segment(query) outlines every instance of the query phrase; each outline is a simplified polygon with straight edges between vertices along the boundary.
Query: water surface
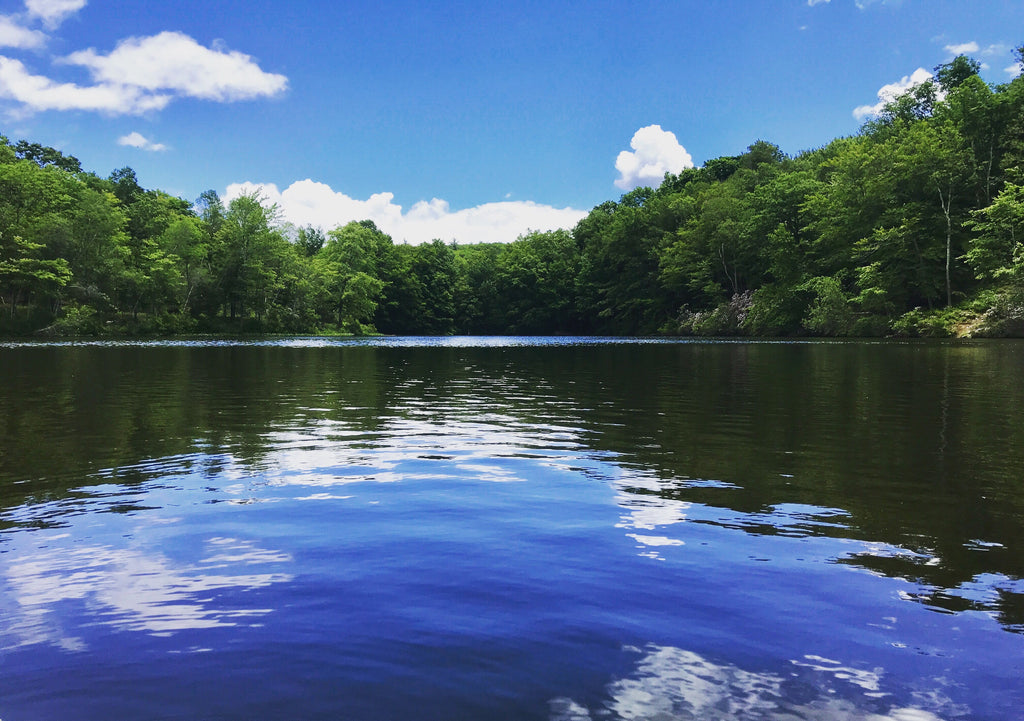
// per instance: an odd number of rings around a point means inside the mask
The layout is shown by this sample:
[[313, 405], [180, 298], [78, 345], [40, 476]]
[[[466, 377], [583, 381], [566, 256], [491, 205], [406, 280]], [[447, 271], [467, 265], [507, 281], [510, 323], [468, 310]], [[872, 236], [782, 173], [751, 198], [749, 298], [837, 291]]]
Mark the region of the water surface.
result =
[[51, 719], [850, 719], [1019, 719], [1024, 694], [1024, 343], [730, 343], [548, 338], [404, 339], [361, 341], [294, 339], [259, 342], [4, 344], [0, 351], [0, 716], [8, 721]]

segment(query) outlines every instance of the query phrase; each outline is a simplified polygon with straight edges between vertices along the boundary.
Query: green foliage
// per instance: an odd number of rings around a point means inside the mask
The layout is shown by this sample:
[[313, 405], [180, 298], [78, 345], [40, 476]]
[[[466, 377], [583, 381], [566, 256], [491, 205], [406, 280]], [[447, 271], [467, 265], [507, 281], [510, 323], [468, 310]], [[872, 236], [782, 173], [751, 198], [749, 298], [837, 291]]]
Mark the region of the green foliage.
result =
[[996, 280], [1002, 279], [1015, 283], [1024, 282], [1024, 186], [1007, 183], [991, 205], [972, 212], [972, 219], [967, 224], [976, 232], [969, 244], [965, 257], [979, 279]]
[[573, 238], [567, 231], [559, 230], [545, 233], [533, 232], [521, 237], [507, 248], [498, 261], [495, 283], [505, 311], [502, 327], [514, 333], [544, 333], [573, 331], [577, 327], [575, 285], [579, 270], [579, 253]]
[[527, 233], [508, 245], [396, 244], [370, 220], [327, 229], [285, 226], [259, 195], [236, 197], [226, 206], [212, 189], [194, 203], [143, 187], [132, 168], [117, 169], [106, 178], [82, 171], [77, 160], [49, 147], [0, 139], [0, 332], [117, 333], [235, 332], [426, 333], [564, 333], [740, 335], [1024, 335], [1024, 78], [990, 87], [978, 75], [978, 62], [962, 56], [937, 67], [934, 78], [896, 99], [857, 134], [791, 157], [760, 139], [739, 155], [710, 159], [702, 166], [667, 175], [659, 188], [641, 187], [595, 207], [574, 229]]
[[1024, 294], [1018, 290], [1007, 290], [999, 295], [993, 304], [981, 317], [974, 335], [989, 337], [1024, 337]]
[[802, 322], [808, 301], [805, 293], [798, 288], [793, 288], [783, 284], [768, 284], [754, 291], [751, 305], [744, 320], [743, 329], [746, 333], [756, 336], [785, 336], [800, 335], [804, 329]]
[[505, 311], [505, 285], [498, 275], [502, 256], [512, 247], [504, 244], [480, 244], [469, 246], [459, 246], [455, 248], [457, 267], [457, 278], [455, 292], [457, 332], [468, 334], [495, 334], [505, 331], [508, 317]]
[[851, 333], [854, 321], [854, 315], [840, 281], [832, 277], [816, 277], [804, 283], [803, 287], [813, 293], [813, 298], [802, 321], [803, 328], [816, 335], [831, 336], [845, 336]]
[[419, 332], [432, 335], [449, 335], [455, 330], [455, 295], [457, 284], [457, 265], [453, 248], [439, 240], [415, 247], [411, 267], [411, 271], [415, 278], [418, 291], [417, 317], [416, 322]]
[[56, 299], [61, 291], [72, 278], [70, 267], [65, 259], [44, 259], [38, 256], [43, 248], [42, 244], [30, 242], [16, 235], [8, 243], [0, 234], [0, 246], [3, 250], [0, 260], [0, 289], [4, 289], [3, 300], [8, 306], [10, 317], [15, 318], [20, 300]]
[[298, 230], [297, 235], [296, 244], [304, 256], [311, 257], [315, 255], [323, 248], [325, 241], [325, 237], [321, 228], [309, 225]]
[[[20, 140], [12, 148], [15, 157], [33, 162], [40, 167], [46, 167], [50, 166], [71, 173], [81, 172], [82, 168], [79, 160], [73, 156], [68, 156], [53, 148], [34, 143], [30, 143], [24, 140]], [[6, 144], [6, 138], [2, 139]]]
[[959, 87], [971, 77], [976, 77], [982, 68], [980, 63], [963, 55], [959, 55], [953, 60], [947, 63], [941, 64], [934, 69], [934, 75], [938, 83], [943, 90], [948, 92]]
[[947, 308], [932, 310], [925, 310], [917, 308], [904, 314], [892, 322], [892, 330], [898, 335], [914, 337], [950, 337], [956, 335], [958, 327], [970, 320], [974, 315], [971, 311], [960, 308]]
[[103, 329], [102, 319], [97, 309], [89, 305], [81, 305], [73, 304], [65, 307], [60, 317], [49, 327], [43, 331], [47, 335], [70, 336], [95, 336], [100, 334]]

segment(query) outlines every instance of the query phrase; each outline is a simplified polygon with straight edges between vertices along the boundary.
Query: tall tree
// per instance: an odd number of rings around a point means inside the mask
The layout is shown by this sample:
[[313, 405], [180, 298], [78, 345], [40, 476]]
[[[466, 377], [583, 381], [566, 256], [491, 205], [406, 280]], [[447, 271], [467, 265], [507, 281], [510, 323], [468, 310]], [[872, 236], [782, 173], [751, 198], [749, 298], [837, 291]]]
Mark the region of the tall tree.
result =
[[387, 248], [391, 246], [391, 238], [382, 232], [371, 222], [352, 222], [329, 231], [326, 242], [318, 255], [325, 264], [328, 291], [336, 309], [338, 327], [355, 332], [372, 330], [372, 322], [384, 284], [379, 278], [382, 260]]

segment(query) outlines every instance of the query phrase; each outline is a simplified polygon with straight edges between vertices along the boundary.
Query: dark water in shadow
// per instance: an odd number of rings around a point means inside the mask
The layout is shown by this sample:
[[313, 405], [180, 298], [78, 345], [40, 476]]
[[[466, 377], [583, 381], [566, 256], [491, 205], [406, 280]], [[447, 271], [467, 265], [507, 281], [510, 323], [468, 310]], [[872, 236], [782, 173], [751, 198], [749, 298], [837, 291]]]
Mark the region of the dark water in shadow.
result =
[[0, 717], [5, 721], [52, 719], [860, 719], [867, 720], [1018, 719], [1024, 706], [1024, 343], [633, 343], [571, 339], [461, 339], [223, 343], [0, 345]]

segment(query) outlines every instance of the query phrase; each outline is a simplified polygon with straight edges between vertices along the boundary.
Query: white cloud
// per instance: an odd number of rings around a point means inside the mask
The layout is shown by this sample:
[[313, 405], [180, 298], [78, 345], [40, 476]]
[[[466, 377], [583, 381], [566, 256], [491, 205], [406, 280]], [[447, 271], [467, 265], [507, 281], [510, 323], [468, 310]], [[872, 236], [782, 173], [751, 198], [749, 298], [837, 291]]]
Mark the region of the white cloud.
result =
[[1004, 69], [1005, 72], [1012, 77], [1016, 77], [1024, 73], [1024, 64], [1018, 62], [1009, 66]]
[[1012, 49], [1009, 45], [998, 43], [988, 46], [980, 51], [983, 56], [990, 56], [1008, 54]]
[[25, 49], [38, 47], [45, 43], [46, 35], [39, 31], [26, 28], [21, 26], [12, 17], [0, 15], [0, 47], [7, 47]]
[[826, 3], [826, 4], [830, 2], [830, 0], [808, 0], [808, 4], [809, 6], [813, 6], [818, 5], [816, 4]]
[[75, 13], [87, 4], [87, 0], [25, 0], [25, 5], [30, 16], [41, 19], [46, 26], [52, 29], [58, 26], [68, 16]]
[[274, 184], [238, 183], [229, 185], [224, 196], [226, 203], [241, 195], [259, 191], [268, 202], [277, 205], [285, 221], [301, 226], [309, 224], [327, 229], [355, 220], [369, 219], [398, 243], [418, 244], [437, 239], [447, 242], [455, 240], [463, 244], [487, 242], [510, 242], [529, 230], [546, 230], [572, 227], [586, 215], [586, 211], [569, 208], [558, 208], [527, 201], [506, 201], [487, 203], [471, 208], [453, 211], [447, 201], [436, 198], [416, 203], [403, 213], [403, 206], [395, 203], [393, 193], [375, 193], [365, 200], [358, 200], [336, 191], [326, 184], [307, 179], [295, 182], [282, 191]]
[[136, 131], [129, 134], [118, 138], [118, 145], [127, 146], [153, 152], [158, 152], [167, 150], [167, 145], [160, 143], [155, 143], [145, 137]]
[[0, 55], [0, 98], [7, 98], [22, 103], [28, 111], [62, 110], [83, 110], [122, 114], [135, 114], [162, 109], [171, 99], [170, 95], [145, 93], [136, 88], [122, 85], [106, 84], [84, 87], [71, 83], [57, 83], [45, 77], [31, 74], [20, 61]]
[[692, 157], [678, 141], [674, 133], [663, 130], [660, 125], [652, 125], [639, 129], [634, 135], [630, 144], [634, 152], [624, 151], [620, 152], [614, 165], [621, 175], [615, 182], [616, 186], [624, 190], [630, 190], [642, 185], [660, 185], [666, 172], [677, 173], [686, 168], [694, 167]]
[[206, 48], [184, 33], [164, 32], [154, 36], [123, 39], [109, 55], [100, 55], [93, 49], [75, 52], [63, 60], [67, 63], [87, 67], [99, 83], [125, 85], [151, 92], [171, 91], [180, 96], [219, 101], [234, 101], [279, 94], [287, 88], [287, 78], [282, 75], [264, 72], [250, 56], [236, 51], [224, 51]]
[[979, 52], [980, 48], [976, 42], [973, 41], [965, 43], [946, 45], [944, 49], [952, 56], [956, 56], [968, 54], [973, 54]]
[[100, 55], [93, 49], [76, 52], [57, 62], [87, 67], [96, 84], [89, 86], [58, 82], [47, 77], [31, 74], [20, 61], [0, 56], [0, 97], [17, 101], [23, 105], [22, 111], [71, 110], [99, 111], [114, 114], [138, 114], [162, 109], [174, 98], [187, 97], [224, 102], [272, 96], [284, 91], [288, 82], [286, 76], [264, 72], [248, 55], [238, 52], [206, 48], [187, 35], [166, 31], [155, 36], [122, 40], [109, 55]]
[[854, 117], [861, 121], [879, 115], [887, 104], [892, 102], [911, 89], [928, 81], [933, 77], [931, 73], [923, 68], [918, 68], [909, 76], [905, 76], [895, 83], [888, 84], [879, 89], [877, 95], [879, 102], [873, 105], [865, 105], [855, 108], [853, 112]]

